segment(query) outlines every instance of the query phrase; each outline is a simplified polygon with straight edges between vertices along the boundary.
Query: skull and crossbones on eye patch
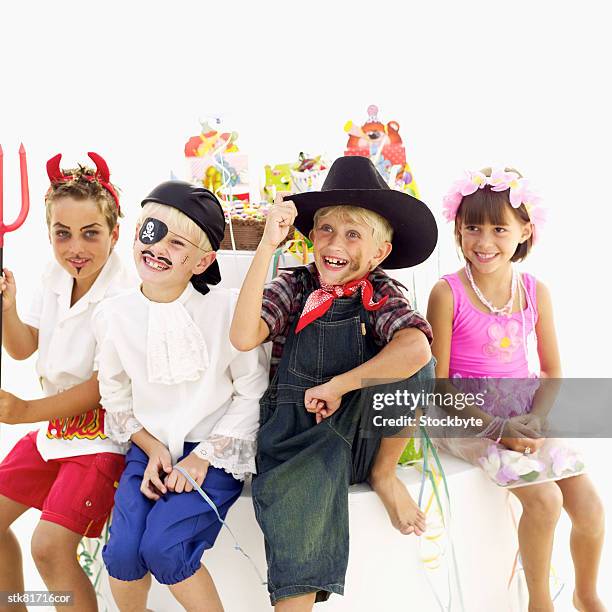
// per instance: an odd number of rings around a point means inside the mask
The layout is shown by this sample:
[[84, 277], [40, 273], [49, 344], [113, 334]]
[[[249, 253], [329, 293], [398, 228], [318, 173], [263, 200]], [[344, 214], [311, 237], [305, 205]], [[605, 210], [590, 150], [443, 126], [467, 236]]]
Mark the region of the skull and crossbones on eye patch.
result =
[[162, 220], [151, 218], [147, 218], [143, 223], [140, 230], [139, 237], [140, 242], [147, 244], [153, 244], [162, 240], [167, 235], [169, 230], [167, 225]]
[[146, 225], [145, 229], [142, 233], [142, 235], [141, 239], [144, 240], [151, 241], [154, 239], [155, 235], [154, 226], [153, 222], [149, 221]]
[[192, 245], [204, 252], [206, 251], [190, 240], [181, 235], [172, 232], [164, 222], [158, 219], [148, 217], [143, 222], [139, 234], [139, 239], [142, 244], [154, 244], [161, 241], [167, 234], [171, 234]]

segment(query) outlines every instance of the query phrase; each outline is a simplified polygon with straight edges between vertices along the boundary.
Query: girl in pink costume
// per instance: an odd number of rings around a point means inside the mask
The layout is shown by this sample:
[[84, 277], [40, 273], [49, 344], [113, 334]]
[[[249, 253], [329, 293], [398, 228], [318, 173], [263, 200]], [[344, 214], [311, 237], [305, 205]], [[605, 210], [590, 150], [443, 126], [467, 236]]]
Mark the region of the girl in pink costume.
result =
[[[453, 379], [453, 386], [464, 392], [487, 391], [482, 411], [473, 405], [467, 414], [484, 419], [485, 429], [477, 438], [439, 438], [438, 445], [456, 456], [482, 467], [497, 485], [508, 488], [524, 507], [518, 528], [519, 546], [530, 597], [529, 612], [554, 611], [549, 589], [549, 577], [554, 531], [563, 506], [573, 523], [570, 546], [575, 568], [574, 607], [585, 612], [600, 612], [606, 610], [596, 591], [598, 569], [604, 536], [604, 512], [602, 504], [578, 454], [561, 440], [538, 437], [546, 428], [546, 418], [556, 395], [555, 384], [540, 385], [539, 377], [557, 379], [562, 376], [550, 295], [546, 287], [529, 274], [517, 272], [512, 264], [523, 260], [531, 249], [543, 217], [537, 199], [528, 189], [526, 180], [513, 169], [469, 172], [451, 188], [444, 201], [444, 216], [455, 223], [455, 237], [465, 259], [465, 268], [446, 276], [434, 286], [429, 299], [428, 318], [434, 330], [433, 352], [437, 360], [436, 374], [439, 379]], [[539, 375], [529, 371], [527, 340], [534, 333], [540, 365]]]

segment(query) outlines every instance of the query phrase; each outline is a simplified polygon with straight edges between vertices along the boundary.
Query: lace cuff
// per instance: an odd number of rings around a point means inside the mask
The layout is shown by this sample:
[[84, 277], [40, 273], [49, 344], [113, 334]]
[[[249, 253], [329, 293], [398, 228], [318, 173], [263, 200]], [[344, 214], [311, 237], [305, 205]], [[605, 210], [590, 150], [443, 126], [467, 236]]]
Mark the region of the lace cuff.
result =
[[248, 440], [219, 435], [212, 435], [210, 438], [202, 442], [192, 451], [201, 458], [207, 461], [214, 467], [225, 470], [238, 480], [244, 480], [246, 474], [255, 473], [255, 464], [256, 444], [255, 440]]
[[131, 409], [117, 412], [105, 412], [105, 432], [110, 438], [119, 443], [125, 443], [130, 441], [131, 435], [142, 429], [143, 425], [135, 418]]

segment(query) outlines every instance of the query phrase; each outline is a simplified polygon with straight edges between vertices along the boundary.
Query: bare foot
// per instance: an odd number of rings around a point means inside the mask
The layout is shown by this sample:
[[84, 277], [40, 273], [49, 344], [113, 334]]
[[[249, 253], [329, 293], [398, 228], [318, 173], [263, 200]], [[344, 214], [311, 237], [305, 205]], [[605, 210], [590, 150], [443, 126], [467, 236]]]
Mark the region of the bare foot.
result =
[[393, 526], [403, 534], [407, 535], [413, 533], [419, 536], [425, 532], [426, 526], [426, 516], [419, 508], [400, 479], [394, 473], [379, 475], [371, 474], [369, 480], [370, 484], [385, 506]]
[[573, 604], [576, 609], [580, 612], [606, 612], [606, 608], [597, 595], [590, 596], [586, 597], [579, 597], [574, 591], [573, 598]]

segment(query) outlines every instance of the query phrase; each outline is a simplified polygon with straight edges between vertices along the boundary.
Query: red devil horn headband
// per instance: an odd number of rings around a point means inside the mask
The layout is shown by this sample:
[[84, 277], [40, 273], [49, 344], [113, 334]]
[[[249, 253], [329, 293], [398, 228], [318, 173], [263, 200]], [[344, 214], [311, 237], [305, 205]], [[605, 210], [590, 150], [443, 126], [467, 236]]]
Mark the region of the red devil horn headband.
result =
[[[97, 181], [110, 193], [114, 200], [119, 211], [120, 207], [118, 194], [110, 182], [110, 172], [107, 163], [101, 156], [94, 152], [88, 152], [88, 156], [96, 164], [96, 171], [94, 175], [89, 175], [83, 174], [82, 177], [89, 181]], [[47, 172], [49, 179], [52, 184], [60, 182], [64, 182], [72, 180], [74, 176], [64, 174], [60, 168], [61, 152], [47, 161]]]
[[110, 172], [107, 164], [101, 156], [94, 152], [88, 152], [88, 155], [96, 165], [96, 175], [101, 182], [110, 183]]
[[55, 183], [64, 181], [69, 179], [62, 172], [59, 165], [62, 156], [61, 152], [50, 159], [48, 161], [46, 165], [47, 171], [48, 176], [51, 183]]

